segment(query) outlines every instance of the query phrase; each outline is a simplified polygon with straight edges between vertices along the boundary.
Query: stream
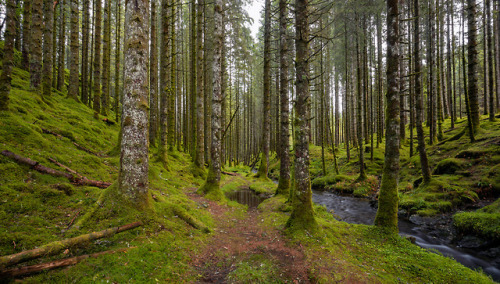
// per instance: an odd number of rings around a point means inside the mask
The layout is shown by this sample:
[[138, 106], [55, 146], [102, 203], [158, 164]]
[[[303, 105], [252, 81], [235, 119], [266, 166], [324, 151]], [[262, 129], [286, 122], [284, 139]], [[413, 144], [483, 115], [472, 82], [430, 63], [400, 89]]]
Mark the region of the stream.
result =
[[[417, 245], [423, 248], [437, 250], [445, 256], [450, 257], [467, 267], [474, 269], [481, 268], [485, 274], [490, 275], [495, 281], [500, 282], [500, 268], [491, 263], [493, 262], [480, 257], [478, 250], [464, 249], [451, 244], [450, 236], [441, 237], [426, 226], [422, 226], [399, 217], [399, 226], [400, 234], [414, 237]], [[331, 192], [313, 191], [313, 201], [318, 204], [325, 206], [328, 210], [333, 210], [336, 218], [348, 223], [359, 224], [373, 225], [377, 208], [372, 207], [368, 199], [364, 199], [339, 195]]]

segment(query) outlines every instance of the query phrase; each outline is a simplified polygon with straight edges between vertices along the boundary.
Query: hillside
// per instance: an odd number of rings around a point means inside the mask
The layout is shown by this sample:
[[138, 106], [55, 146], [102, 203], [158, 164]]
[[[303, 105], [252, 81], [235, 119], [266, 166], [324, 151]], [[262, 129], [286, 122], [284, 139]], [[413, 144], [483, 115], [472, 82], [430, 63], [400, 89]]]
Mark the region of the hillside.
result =
[[[28, 283], [109, 282], [161, 282], [165, 283], [225, 281], [231, 283], [259, 282], [264, 283], [401, 282], [424, 283], [489, 283], [494, 282], [482, 273], [471, 270], [450, 259], [418, 247], [403, 237], [389, 235], [374, 226], [348, 224], [337, 220], [323, 206], [314, 207], [321, 231], [313, 236], [308, 233], [287, 234], [283, 229], [290, 210], [282, 196], [266, 199], [256, 210], [232, 201], [217, 203], [205, 199], [193, 192], [203, 181], [190, 173], [190, 158], [180, 151], [169, 155], [169, 170], [165, 169], [151, 158], [149, 180], [154, 210], [145, 213], [131, 210], [116, 201], [107, 189], [73, 184], [66, 178], [47, 175], [0, 155], [0, 255], [8, 255], [35, 248], [51, 242], [137, 221], [144, 222], [141, 227], [65, 250], [60, 254], [30, 261], [24, 265], [33, 265], [59, 259], [110, 251], [115, 253], [90, 257], [70, 267], [28, 275], [22, 279]], [[120, 160], [115, 147], [118, 140], [119, 126], [96, 119], [89, 108], [55, 91], [49, 100], [43, 101], [39, 95], [29, 91], [28, 73], [15, 68], [10, 110], [0, 113], [0, 143], [2, 149], [33, 160], [43, 165], [63, 172], [67, 170], [53, 163], [51, 159], [92, 180], [115, 183]], [[459, 158], [460, 172], [472, 169], [470, 178], [463, 175], [442, 175], [437, 178], [442, 186], [434, 196], [437, 201], [426, 200], [432, 191], [410, 186], [417, 177], [416, 158], [402, 155], [403, 175], [401, 202], [406, 211], [427, 215], [454, 209], [498, 193], [498, 161], [498, 124], [484, 125], [483, 139], [471, 148], [462, 138], [433, 148], [433, 163], [466, 151], [483, 153]], [[269, 196], [276, 186], [270, 181], [258, 181], [251, 177], [249, 167], [239, 166], [225, 169], [236, 174], [223, 175], [223, 190], [227, 193], [243, 187]], [[324, 182], [326, 186], [361, 192], [362, 185], [353, 185], [355, 160], [347, 163], [343, 154], [339, 151], [342, 176], [335, 176], [341, 183]], [[366, 161], [371, 176], [365, 190], [375, 192], [382, 158], [381, 151], [376, 151], [374, 162]], [[312, 147], [312, 174], [319, 176], [318, 147]], [[479, 214], [499, 214], [497, 205], [462, 219], [468, 220]], [[405, 204], [423, 199], [423, 208], [414, 208]], [[452, 204], [436, 207], [441, 199]], [[458, 196], [457, 204], [448, 196]], [[1, 278], [8, 283], [15, 278]], [[458, 130], [447, 133], [450, 138]], [[461, 182], [463, 192], [457, 190]], [[156, 149], [150, 148], [151, 157]], [[481, 185], [472, 188], [479, 181]]]

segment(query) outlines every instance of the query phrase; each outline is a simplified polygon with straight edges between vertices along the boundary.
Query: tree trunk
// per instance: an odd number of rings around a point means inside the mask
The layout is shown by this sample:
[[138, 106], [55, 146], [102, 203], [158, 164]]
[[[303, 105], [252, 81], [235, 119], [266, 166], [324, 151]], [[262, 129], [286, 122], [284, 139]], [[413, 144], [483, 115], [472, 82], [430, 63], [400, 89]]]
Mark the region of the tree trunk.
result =
[[7, 0], [6, 15], [6, 29], [4, 35], [3, 62], [2, 60], [2, 73], [0, 76], [0, 110], [8, 110], [9, 102], [9, 96], [11, 88], [11, 76], [14, 63], [14, 42], [16, 35], [16, 5], [15, 0]]
[[58, 46], [59, 46], [58, 58], [57, 77], [57, 85], [56, 87], [58, 91], [63, 91], [65, 87], [65, 63], [64, 65], [66, 46], [66, 12], [67, 0], [63, 0], [59, 2], [60, 8], [60, 25], [59, 42]]
[[271, 55], [270, 51], [271, 29], [271, 0], [266, 0], [265, 3], [264, 44], [264, 59], [263, 82], [263, 99], [262, 142], [261, 163], [257, 175], [258, 177], [267, 178], [268, 173], [269, 161], [270, 133], [270, 85], [270, 59]]
[[214, 41], [213, 74], [213, 89], [211, 125], [212, 131], [209, 172], [205, 184], [198, 190], [205, 194], [208, 198], [216, 200], [221, 200], [223, 196], [220, 186], [221, 172], [221, 156], [222, 152], [221, 143], [221, 120], [221, 106], [223, 98], [222, 95], [222, 50], [224, 41], [223, 30], [224, 29], [223, 22], [223, 0], [215, 0], [214, 15], [214, 19], [215, 27], [213, 35]]
[[121, 43], [121, 0], [116, 0], [116, 39], [115, 43], [116, 47], [115, 56], [115, 88], [114, 103], [115, 119], [117, 122], [119, 121], [120, 111], [119, 105], [120, 101], [120, 93], [121, 95], [120, 88], [120, 65]]
[[95, 22], [94, 27], [94, 50], [93, 54], [94, 58], [93, 67], [93, 109], [96, 115], [100, 114], [101, 110], [101, 20], [102, 0], [95, 0], [94, 4], [95, 8], [95, 14], [94, 18]]
[[281, 109], [280, 148], [279, 146], [280, 154], [280, 171], [278, 187], [276, 193], [288, 196], [290, 187], [290, 179], [289, 132], [289, 99], [288, 94], [289, 90], [288, 86], [289, 68], [289, 53], [287, 33], [288, 13], [286, 0], [279, 0], [279, 13], [280, 53], [280, 105]]
[[312, 205], [312, 197], [311, 184], [309, 170], [309, 140], [310, 128], [308, 122], [310, 118], [309, 104], [311, 99], [309, 86], [309, 63], [310, 55], [309, 44], [310, 40], [309, 33], [309, 0], [295, 0], [295, 14], [296, 36], [295, 40], [296, 54], [296, 99], [295, 108], [296, 114], [294, 123], [295, 125], [295, 131], [294, 148], [295, 152], [294, 175], [294, 189], [292, 198], [293, 210], [288, 220], [286, 225], [289, 229], [315, 231], [317, 226]]
[[476, 9], [477, 7], [476, 0], [467, 0], [467, 15], [468, 27], [467, 25], [468, 41], [467, 45], [468, 51], [468, 91], [469, 103], [473, 132], [476, 133], [480, 126], [479, 123], [480, 116], [479, 114], [478, 91], [478, 61], [477, 40]]
[[198, 0], [197, 7], [197, 23], [196, 27], [197, 29], [196, 44], [197, 46], [196, 50], [197, 54], [197, 66], [196, 75], [197, 76], [196, 93], [196, 142], [195, 165], [200, 168], [204, 168], [204, 121], [204, 81], [203, 77], [204, 73], [203, 68], [204, 53], [203, 46], [203, 14], [204, 0]]
[[168, 137], [168, 107], [167, 103], [168, 99], [168, 86], [169, 48], [169, 32], [170, 26], [168, 14], [169, 14], [169, 0], [161, 0], [161, 23], [162, 27], [161, 32], [161, 54], [162, 54], [160, 66], [160, 106], [159, 120], [160, 122], [160, 144], [158, 150], [158, 158], [162, 163], [164, 167], [167, 167]]
[[487, 16], [486, 22], [487, 36], [486, 34], [487, 40], [488, 52], [487, 57], [488, 55], [488, 69], [489, 103], [489, 120], [493, 122], [495, 121], [495, 104], [494, 99], [495, 101], [494, 78], [494, 66], [493, 51], [493, 47], [491, 18], [491, 0], [486, 0], [486, 18]]
[[83, 104], [88, 105], [89, 101], [89, 48], [90, 26], [90, 15], [89, 11], [90, 5], [90, 0], [83, 0], [83, 5], [82, 10], [83, 8], [82, 29], [82, 64], [81, 71], [82, 75], [81, 79], [82, 83], [81, 90], [81, 100]]
[[384, 168], [379, 196], [379, 204], [375, 220], [375, 225], [385, 227], [394, 233], [398, 232], [397, 218], [398, 206], [398, 186], [399, 164], [399, 133], [400, 129], [399, 120], [399, 79], [398, 73], [399, 65], [399, 31], [398, 8], [398, 0], [387, 0], [387, 7], [387, 79], [388, 89], [386, 95], [387, 106], [386, 111], [386, 142]]
[[177, 69], [176, 56], [177, 54], [175, 41], [176, 41], [175, 23], [176, 23], [175, 19], [176, 3], [172, 2], [171, 5], [171, 13], [170, 20], [171, 18], [170, 29], [171, 27], [170, 36], [171, 45], [170, 50], [170, 56], [171, 60], [170, 69], [170, 84], [168, 102], [168, 129], [169, 136], [168, 137], [168, 148], [171, 153], [175, 150], [175, 143], [176, 139], [175, 128], [176, 113], [175, 111], [176, 89], [176, 79]]
[[431, 178], [430, 168], [429, 168], [425, 145], [425, 140], [424, 131], [422, 126], [423, 118], [423, 102], [421, 82], [421, 71], [420, 48], [420, 33], [419, 16], [420, 18], [419, 9], [419, 0], [414, 0], [414, 43], [413, 58], [415, 66], [414, 75], [415, 73], [415, 95], [416, 117], [416, 124], [418, 148], [423, 179], [424, 184], [429, 182]]
[[31, 29], [31, 18], [32, 0], [23, 0], [23, 18], [22, 41], [22, 67], [26, 70], [30, 71], [30, 53], [31, 35], [30, 37]]
[[363, 129], [362, 103], [363, 97], [362, 93], [361, 80], [361, 62], [359, 48], [359, 39], [357, 34], [356, 36], [356, 47], [357, 69], [357, 108], [356, 112], [357, 116], [356, 118], [357, 132], [358, 143], [359, 155], [359, 174], [358, 181], [362, 181], [366, 179], [366, 175], [364, 167], [364, 163], [363, 134], [364, 134]]
[[151, 30], [150, 71], [150, 92], [149, 96], [150, 106], [149, 131], [149, 141], [150, 145], [154, 147], [156, 145], [157, 131], [158, 127], [157, 123], [158, 119], [158, 59], [157, 36], [157, 27], [156, 0], [151, 0]]
[[148, 36], [149, 14], [149, 0], [144, 0], [126, 1], [125, 26], [125, 33], [127, 37], [124, 52], [125, 57], [124, 66], [125, 71], [124, 80], [123, 114], [121, 148], [119, 180], [119, 190], [125, 199], [130, 200], [135, 207], [143, 209], [149, 206], [148, 201], [149, 197], [148, 188], [148, 86], [148, 50], [149, 40]]
[[45, 99], [51, 96], [53, 69], [54, 62], [53, 61], [53, 45], [52, 38], [53, 34], [54, 10], [53, 0], [44, 0], [44, 24], [45, 22], [43, 41], [43, 61], [42, 84], [42, 95]]
[[107, 116], [109, 111], [110, 101], [110, 81], [111, 69], [110, 67], [111, 59], [111, 1], [110, 0], [104, 0], [104, 10], [103, 33], [103, 51], [102, 74], [102, 107], [101, 109], [102, 115]]
[[71, 36], [70, 50], [71, 54], [70, 59], [70, 72], [68, 93], [68, 97], [72, 98], [78, 102], [79, 86], [79, 8], [79, 0], [70, 0], [71, 18]]

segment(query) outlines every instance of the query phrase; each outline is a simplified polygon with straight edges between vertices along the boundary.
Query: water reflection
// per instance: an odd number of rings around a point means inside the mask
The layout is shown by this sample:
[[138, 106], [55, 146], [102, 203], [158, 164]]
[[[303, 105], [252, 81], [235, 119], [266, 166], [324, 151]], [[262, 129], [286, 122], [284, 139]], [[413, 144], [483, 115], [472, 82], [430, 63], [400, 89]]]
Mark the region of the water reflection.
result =
[[246, 205], [250, 208], [255, 208], [265, 199], [256, 195], [253, 191], [248, 188], [243, 188], [232, 192], [226, 193], [226, 197], [231, 200]]

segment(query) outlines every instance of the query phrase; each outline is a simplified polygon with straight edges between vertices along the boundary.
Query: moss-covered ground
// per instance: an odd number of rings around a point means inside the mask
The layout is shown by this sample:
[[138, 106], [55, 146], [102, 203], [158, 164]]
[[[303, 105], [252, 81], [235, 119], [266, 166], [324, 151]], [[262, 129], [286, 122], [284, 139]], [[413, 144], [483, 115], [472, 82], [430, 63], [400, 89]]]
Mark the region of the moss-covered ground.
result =
[[[155, 158], [156, 149], [151, 147], [149, 180], [151, 209], [144, 211], [133, 210], [121, 202], [114, 185], [107, 189], [72, 184], [66, 179], [45, 175], [0, 155], [0, 255], [7, 255], [38, 247], [46, 243], [140, 220], [144, 226], [67, 250], [58, 255], [30, 261], [25, 264], [36, 264], [56, 259], [119, 249], [128, 250], [84, 260], [77, 265], [26, 276], [22, 279], [28, 283], [88, 283], [101, 282], [124, 283], [191, 283], [205, 280], [204, 275], [224, 267], [223, 280], [230, 283], [292, 283], [297, 279], [320, 283], [345, 282], [478, 283], [492, 283], [488, 277], [464, 267], [453, 260], [425, 250], [398, 236], [389, 235], [371, 226], [353, 225], [337, 221], [323, 207], [314, 207], [320, 229], [314, 234], [295, 232], [291, 235], [283, 228], [291, 211], [284, 197], [271, 197], [254, 210], [230, 201], [214, 202], [194, 193], [203, 183], [202, 179], [192, 175], [190, 158], [182, 152], [169, 153], [167, 171]], [[0, 113], [0, 150], [8, 150], [37, 161], [43, 165], [65, 171], [48, 160], [54, 159], [90, 179], [116, 183], [120, 159], [115, 148], [118, 139], [119, 125], [104, 122], [102, 117], [96, 119], [91, 109], [66, 97], [63, 93], [53, 92], [52, 97], [45, 100], [29, 89], [29, 73], [15, 67], [10, 109]], [[435, 183], [456, 186], [452, 188], [428, 185], [431, 189], [413, 186], [418, 174], [415, 158], [402, 154], [402, 194], [417, 197], [423, 192], [446, 194], [451, 208], [495, 193], [498, 189], [498, 142], [493, 143], [493, 133], [498, 130], [498, 125], [484, 123], [484, 130], [478, 137], [479, 141], [472, 148], [463, 137], [450, 143], [458, 144], [445, 151], [446, 144], [433, 147], [432, 165], [446, 158], [440, 154], [446, 151], [455, 153], [445, 157], [459, 160], [455, 173], [470, 169], [471, 175], [449, 176], [444, 172]], [[376, 194], [383, 157], [381, 144], [372, 161], [367, 153], [366, 164], [369, 178], [362, 183], [355, 183], [356, 171], [355, 150], [348, 162], [342, 149], [338, 151], [341, 175], [325, 177], [321, 184], [363, 196]], [[269, 180], [253, 179], [248, 167], [237, 166], [224, 169], [239, 175], [224, 175], [221, 184], [223, 192], [235, 191], [243, 185], [258, 193], [271, 196], [277, 185]], [[312, 146], [311, 150], [313, 179], [321, 175], [320, 148]], [[222, 247], [209, 247], [223, 240], [233, 241], [236, 253], [231, 254]], [[327, 151], [328, 173], [333, 172], [332, 153]], [[499, 206], [493, 206], [477, 214], [496, 214]], [[216, 253], [216, 258], [202, 258], [207, 251]], [[273, 159], [270, 172], [275, 174], [278, 163]], [[458, 186], [471, 192], [456, 194]], [[451, 138], [457, 130], [445, 134]], [[232, 227], [238, 237], [230, 234]], [[435, 207], [427, 205], [417, 210]], [[47, 134], [46, 129], [58, 135]], [[454, 203], [455, 197], [462, 201]], [[433, 201], [423, 199], [430, 205]]]

